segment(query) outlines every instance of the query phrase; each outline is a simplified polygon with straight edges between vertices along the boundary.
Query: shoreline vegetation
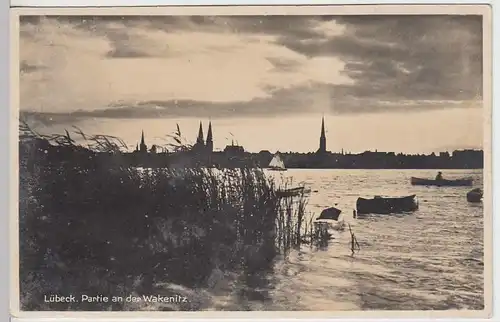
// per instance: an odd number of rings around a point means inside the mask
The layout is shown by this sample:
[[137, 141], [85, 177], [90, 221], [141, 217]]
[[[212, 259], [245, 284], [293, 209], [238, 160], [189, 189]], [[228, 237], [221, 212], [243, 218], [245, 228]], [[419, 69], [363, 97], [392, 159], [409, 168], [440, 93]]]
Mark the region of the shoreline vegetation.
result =
[[[312, 221], [305, 222], [306, 197], [302, 195], [295, 199], [278, 197], [276, 190], [280, 187], [257, 168], [224, 169], [176, 168], [139, 169], [120, 162], [120, 157], [113, 157], [109, 163], [93, 157], [99, 152], [115, 153], [123, 145], [119, 139], [102, 135], [94, 136], [78, 133], [86, 140], [86, 145], [76, 144], [69, 134], [46, 136], [37, 133], [22, 121], [19, 128], [19, 166], [20, 308], [25, 311], [36, 310], [118, 311], [148, 309], [127, 301], [111, 302], [52, 302], [44, 300], [53, 296], [101, 296], [141, 297], [157, 294], [165, 297], [186, 296], [188, 302], [164, 303], [154, 310], [202, 310], [204, 304], [185, 294], [186, 289], [204, 291], [215, 290], [222, 276], [232, 276], [246, 285], [265, 282], [267, 273], [272, 272], [274, 262], [302, 243], [308, 242], [305, 232], [309, 232], [309, 245], [314, 245]], [[64, 152], [62, 157], [47, 152], [48, 147]], [[252, 297], [242, 288], [240, 296]], [[184, 144], [177, 149], [189, 149]], [[324, 240], [325, 236], [316, 236], [318, 240]]]

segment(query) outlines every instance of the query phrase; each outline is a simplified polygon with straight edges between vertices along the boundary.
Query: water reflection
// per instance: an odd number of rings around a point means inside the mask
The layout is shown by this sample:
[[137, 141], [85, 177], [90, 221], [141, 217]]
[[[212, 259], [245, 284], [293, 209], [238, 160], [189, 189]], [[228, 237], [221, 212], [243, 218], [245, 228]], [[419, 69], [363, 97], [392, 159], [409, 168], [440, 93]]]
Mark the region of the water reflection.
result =
[[326, 254], [331, 240], [335, 238], [333, 233], [329, 238], [314, 240], [308, 245], [304, 245], [292, 250], [287, 256], [278, 256], [274, 261], [260, 260], [256, 257], [251, 257], [247, 258], [242, 270], [233, 286], [236, 291], [233, 299], [235, 303], [232, 309], [241, 310], [291, 310], [292, 308], [288, 306], [283, 307], [283, 297], [275, 295], [284, 292], [276, 287], [283, 282], [283, 278], [293, 278], [303, 272], [307, 271], [307, 265], [310, 261], [311, 254], [320, 252]]
[[[274, 261], [258, 260], [256, 261], [255, 258], [248, 258], [235, 284], [236, 293], [235, 294], [238, 310], [254, 310], [263, 306], [270, 305], [272, 301], [272, 297], [270, 292], [274, 287], [275, 280]], [[258, 261], [260, 264], [256, 265]]]
[[[483, 203], [468, 203], [465, 197], [468, 188], [428, 189], [411, 186], [408, 178], [412, 175], [427, 176], [428, 172], [411, 170], [398, 172], [359, 171], [349, 176], [335, 176], [336, 171], [289, 171], [288, 175], [295, 176], [300, 180], [310, 182], [312, 190], [320, 192], [311, 194], [308, 208], [313, 219], [324, 209], [338, 204], [338, 208], [343, 210], [343, 220], [352, 227], [361, 249], [351, 258], [351, 236], [348, 231], [330, 230], [333, 237], [323, 244], [303, 244], [301, 248], [290, 253], [287, 258], [279, 258], [273, 262], [259, 263], [254, 260], [240, 272], [230, 305], [232, 310], [266, 310], [281, 311], [300, 310], [323, 311], [346, 310], [407, 310], [480, 309], [484, 308], [483, 291], [484, 275], [483, 232]], [[358, 215], [357, 219], [352, 218], [351, 210], [359, 196], [415, 194], [420, 198], [420, 209], [414, 213], [385, 215]], [[481, 172], [473, 173], [476, 177], [477, 185], [481, 187]], [[467, 171], [457, 172], [457, 176], [469, 175]], [[365, 180], [365, 185], [360, 185], [358, 179]]]

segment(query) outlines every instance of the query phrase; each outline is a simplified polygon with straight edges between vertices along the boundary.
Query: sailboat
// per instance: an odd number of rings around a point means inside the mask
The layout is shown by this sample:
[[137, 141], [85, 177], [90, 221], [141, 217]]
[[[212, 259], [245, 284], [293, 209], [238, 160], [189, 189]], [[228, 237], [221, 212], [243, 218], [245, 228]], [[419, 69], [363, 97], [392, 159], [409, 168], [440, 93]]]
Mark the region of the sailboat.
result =
[[279, 154], [280, 153], [276, 153], [273, 157], [268, 166], [269, 171], [270, 170], [277, 171], [285, 171], [287, 170], [284, 163]]

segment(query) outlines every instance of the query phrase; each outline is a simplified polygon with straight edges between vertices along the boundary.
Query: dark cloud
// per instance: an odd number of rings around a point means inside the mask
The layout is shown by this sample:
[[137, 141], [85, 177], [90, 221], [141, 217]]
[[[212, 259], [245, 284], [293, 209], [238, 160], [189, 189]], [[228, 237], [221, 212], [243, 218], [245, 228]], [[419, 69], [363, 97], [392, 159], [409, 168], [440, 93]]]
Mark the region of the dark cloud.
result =
[[413, 16], [353, 16], [335, 17], [336, 22], [346, 26], [345, 34], [327, 39], [314, 39], [306, 42], [301, 37], [283, 36], [279, 42], [289, 48], [310, 57], [325, 56], [338, 56], [347, 63], [344, 72], [354, 80], [355, 84], [350, 88], [351, 94], [363, 97], [383, 97], [397, 99], [473, 99], [482, 96], [482, 16], [427, 16], [415, 15]]
[[136, 27], [169, 32], [183, 31], [224, 32], [258, 34], [299, 37], [303, 39], [312, 39], [321, 37], [321, 34], [313, 30], [314, 25], [321, 18], [308, 16], [185, 16], [42, 16], [20, 16], [21, 25], [26, 24], [38, 25], [44, 19], [57, 21], [61, 23], [70, 24], [77, 29], [88, 32], [92, 35], [108, 39], [113, 49], [105, 56], [109, 58], [127, 58], [155, 56], [147, 53], [141, 48], [147, 48], [144, 43], [148, 40], [135, 34], [132, 40], [127, 30], [128, 27]]
[[26, 122], [31, 125], [38, 126], [50, 126], [58, 124], [75, 124], [81, 120], [88, 119], [88, 117], [81, 118], [83, 117], [76, 116], [71, 113], [58, 113], [44, 112], [24, 111], [20, 111], [20, 119]]
[[149, 57], [150, 55], [146, 52], [139, 49], [134, 46], [130, 46], [131, 39], [128, 33], [123, 29], [116, 29], [106, 28], [106, 31], [101, 30], [101, 32], [109, 41], [112, 48], [106, 55], [109, 58], [134, 58]]
[[139, 51], [131, 48], [127, 48], [119, 47], [111, 50], [106, 54], [106, 57], [111, 58], [137, 58], [150, 57], [150, 55], [144, 52]]
[[315, 113], [344, 114], [392, 112], [426, 111], [447, 108], [462, 108], [479, 107], [479, 105], [469, 105], [454, 101], [447, 102], [431, 101], [423, 101], [399, 102], [395, 104], [394, 102], [361, 98], [354, 98], [349, 95], [350, 88], [316, 83], [308, 86], [301, 86], [285, 89], [277, 89], [267, 98], [260, 98], [245, 102], [209, 102], [186, 100], [156, 101], [146, 101], [133, 104], [118, 102], [105, 109], [86, 111], [81, 110], [69, 113], [53, 113], [21, 112], [21, 115], [44, 125], [59, 124], [74, 124], [80, 121], [93, 118], [128, 119], [175, 118], [181, 117], [210, 118], [257, 117], [280, 117], [284, 115], [317, 112]]
[[[172, 16], [54, 16], [45, 18], [73, 24], [77, 28], [108, 39], [113, 49], [107, 53], [107, 58], [140, 57], [155, 56], [142, 49], [147, 47], [147, 41], [135, 35], [133, 41], [126, 28], [109, 27], [109, 22], [126, 27], [136, 27], [175, 32], [181, 30], [192, 30], [208, 32], [228, 32], [273, 35], [277, 38], [276, 43], [308, 57], [329, 56], [340, 57], [345, 63], [344, 73], [353, 80], [353, 85], [336, 86], [333, 90], [337, 93], [334, 98], [340, 107], [350, 104], [340, 103], [339, 92], [342, 99], [427, 100], [468, 100], [482, 97], [483, 54], [482, 49], [482, 17], [473, 15], [443, 15], [427, 16], [419, 15], [379, 16], [356, 16]], [[333, 20], [345, 27], [344, 34], [329, 37], [316, 28], [321, 21]], [[273, 58], [269, 60], [278, 72], [292, 71], [298, 66], [293, 62]], [[267, 101], [257, 101], [266, 110], [281, 111], [275, 98], [269, 100], [275, 106], [267, 105]], [[38, 24], [42, 18], [34, 16], [22, 16], [21, 23]], [[230, 106], [225, 104], [220, 109], [246, 108], [245, 104], [234, 103]], [[286, 102], [286, 97], [276, 96]]]
[[312, 29], [317, 21], [329, 20], [333, 19], [333, 16], [283, 16], [275, 15], [273, 16], [21, 16], [20, 19], [21, 24], [27, 23], [34, 24], [40, 23], [43, 19], [56, 20], [59, 22], [71, 24], [78, 28], [95, 32], [104, 25], [111, 23], [120, 24], [126, 27], [144, 26], [149, 28], [167, 31], [174, 31], [190, 29], [208, 31], [219, 31], [223, 30], [239, 33], [258, 33], [278, 35], [289, 34], [294, 35], [303, 39], [314, 38], [322, 35]]
[[275, 71], [282, 72], [292, 72], [297, 70], [301, 65], [302, 64], [298, 62], [293, 60], [281, 59], [275, 57], [271, 57], [266, 59], [274, 66]]
[[310, 109], [304, 109], [304, 106], [309, 106], [312, 98], [303, 96], [304, 89], [300, 88], [293, 89], [280, 89], [274, 92], [273, 95], [267, 98], [259, 98], [246, 102], [218, 102], [220, 103], [188, 100], [154, 101], [146, 101], [135, 104], [119, 103], [114, 104], [106, 109], [90, 111], [78, 111], [68, 114], [75, 118], [88, 118], [93, 117], [116, 118], [153, 118], [186, 117], [221, 117], [225, 118], [246, 116], [244, 117], [254, 117], [270, 115], [282, 115], [288, 113], [302, 113], [310, 112]]
[[282, 36], [292, 36], [303, 40], [312, 39], [319, 39], [323, 37], [322, 34], [314, 29], [318, 22], [324, 19], [332, 19], [332, 17], [308, 16], [236, 16], [232, 17], [218, 17], [213, 19], [221, 19], [224, 25], [234, 32], [264, 34]]
[[[155, 57], [156, 55], [151, 53], [147, 50], [151, 44], [149, 40], [136, 34], [131, 35], [127, 28], [141, 25], [141, 21], [149, 21], [144, 17], [102, 16], [20, 16], [21, 25], [25, 24], [38, 25], [44, 20], [54, 20], [60, 23], [65, 23], [71, 25], [78, 30], [86, 32], [91, 36], [104, 38], [108, 41], [111, 48], [105, 55], [106, 58], [134, 58]], [[33, 30], [28, 31], [21, 28], [21, 37], [34, 38]], [[115, 25], [110, 25], [111, 21]], [[51, 45], [49, 41], [46, 45]]]
[[304, 106], [310, 106], [313, 102], [311, 97], [307, 95], [312, 90], [305, 87], [298, 87], [291, 89], [281, 89], [275, 90], [271, 96], [267, 98], [260, 98], [247, 102], [222, 102], [218, 103], [188, 100], [154, 101], [147, 101], [131, 104], [120, 102], [111, 105], [106, 109], [94, 110], [90, 111], [80, 110], [68, 113], [41, 113], [32, 111], [28, 112], [22, 111], [22, 115], [44, 125], [62, 123], [75, 123], [81, 120], [92, 118], [115, 118], [113, 119], [143, 118], [206, 117], [220, 118], [242, 117], [254, 117], [274, 115], [278, 116], [289, 113], [304, 113], [311, 112], [311, 108], [305, 109]]

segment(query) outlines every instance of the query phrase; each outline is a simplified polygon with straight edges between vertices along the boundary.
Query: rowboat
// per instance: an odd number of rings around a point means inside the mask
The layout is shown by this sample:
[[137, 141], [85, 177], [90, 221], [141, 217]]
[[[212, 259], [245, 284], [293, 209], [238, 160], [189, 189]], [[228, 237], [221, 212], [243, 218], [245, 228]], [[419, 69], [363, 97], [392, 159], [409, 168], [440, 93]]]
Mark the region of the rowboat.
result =
[[329, 207], [331, 208], [324, 209], [316, 220], [334, 220], [338, 221], [338, 219], [342, 211], [341, 210], [334, 207]]
[[481, 188], [475, 188], [467, 193], [466, 197], [468, 202], [475, 203], [481, 202], [481, 201], [483, 197], [483, 192]]
[[471, 178], [451, 179], [453, 180], [443, 179], [438, 180], [432, 179], [425, 179], [413, 177], [411, 177], [411, 184], [414, 185], [435, 186], [472, 186], [473, 184], [473, 179]]
[[297, 188], [281, 189], [277, 190], [276, 193], [278, 197], [291, 197], [298, 196], [302, 194], [306, 194], [311, 192], [311, 190], [304, 187], [295, 187]]
[[356, 209], [358, 214], [386, 214], [397, 213], [410, 212], [418, 210], [418, 201], [415, 194], [410, 196], [398, 197], [386, 197], [376, 196], [372, 199], [358, 198], [356, 204]]

